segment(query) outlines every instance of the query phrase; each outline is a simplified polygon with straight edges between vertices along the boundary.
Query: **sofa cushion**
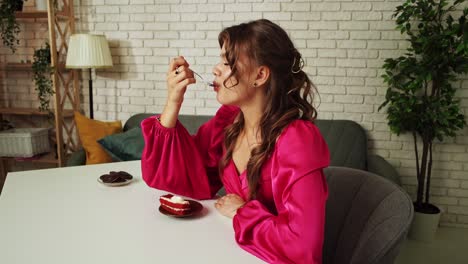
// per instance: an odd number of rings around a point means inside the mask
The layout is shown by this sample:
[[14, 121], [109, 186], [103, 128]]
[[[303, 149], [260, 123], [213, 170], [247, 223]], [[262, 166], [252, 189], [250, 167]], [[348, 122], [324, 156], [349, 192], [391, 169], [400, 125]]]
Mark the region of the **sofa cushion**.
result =
[[86, 164], [94, 164], [111, 162], [112, 159], [106, 152], [97, 142], [97, 140], [109, 135], [121, 132], [122, 128], [121, 121], [106, 122], [90, 119], [84, 116], [78, 112], [74, 112], [74, 117], [78, 131], [79, 136], [86, 153]]
[[137, 160], [141, 159], [141, 157], [145, 142], [142, 135], [141, 128], [135, 127], [122, 133], [114, 134], [103, 138], [97, 141], [106, 151], [110, 155], [114, 161], [122, 161]]

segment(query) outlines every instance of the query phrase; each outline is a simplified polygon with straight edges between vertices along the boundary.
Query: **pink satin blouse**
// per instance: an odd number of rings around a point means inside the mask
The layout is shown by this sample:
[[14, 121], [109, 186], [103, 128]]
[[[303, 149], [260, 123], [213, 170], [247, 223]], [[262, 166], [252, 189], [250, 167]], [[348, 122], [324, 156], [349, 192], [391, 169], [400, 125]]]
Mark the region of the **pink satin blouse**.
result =
[[[325, 207], [328, 191], [322, 168], [329, 166], [329, 153], [328, 148], [317, 127], [311, 122], [296, 120], [286, 127], [278, 139], [272, 155], [262, 168], [261, 177], [257, 198], [249, 201], [238, 211], [233, 220], [236, 241], [242, 248], [265, 261], [271, 263], [322, 263], [322, 248], [324, 236]], [[223, 154], [223, 146], [224, 128], [232, 123], [239, 112], [239, 108], [223, 106], [218, 111], [215, 117], [201, 127], [193, 138], [182, 125], [178, 122], [174, 128], [164, 128], [154, 116], [142, 121], [142, 129], [145, 142], [145, 147], [142, 154], [142, 173], [144, 181], [151, 187], [198, 199], [210, 199], [224, 185], [227, 193], [234, 193], [247, 200], [248, 188], [245, 171], [239, 174], [232, 160], [224, 169], [221, 182], [218, 171], [218, 163]]]

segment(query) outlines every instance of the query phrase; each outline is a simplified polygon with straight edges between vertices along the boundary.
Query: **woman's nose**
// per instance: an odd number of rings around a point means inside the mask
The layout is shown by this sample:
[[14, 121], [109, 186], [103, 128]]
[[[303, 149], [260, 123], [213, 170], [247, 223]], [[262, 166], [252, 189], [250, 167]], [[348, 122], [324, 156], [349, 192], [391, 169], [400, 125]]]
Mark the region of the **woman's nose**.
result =
[[219, 63], [215, 65], [212, 70], [213, 75], [218, 76], [220, 75], [219, 64]]

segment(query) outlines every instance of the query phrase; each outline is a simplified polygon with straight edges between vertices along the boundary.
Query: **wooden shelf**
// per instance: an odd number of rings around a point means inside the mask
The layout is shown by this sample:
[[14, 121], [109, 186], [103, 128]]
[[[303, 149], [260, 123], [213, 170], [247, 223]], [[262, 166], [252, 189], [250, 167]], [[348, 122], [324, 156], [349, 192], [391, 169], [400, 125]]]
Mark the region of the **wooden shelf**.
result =
[[32, 70], [32, 63], [7, 63], [5, 64], [1, 64], [0, 68], [9, 71], [19, 70], [23, 71], [28, 70]]
[[[15, 12], [15, 17], [19, 19], [33, 19], [40, 18], [47, 19], [48, 17], [48, 12], [46, 11], [19, 11]], [[57, 12], [56, 15], [59, 19], [69, 19], [69, 15], [64, 12]]]
[[[55, 154], [54, 152], [50, 152], [41, 156], [36, 159], [26, 160], [35, 163], [45, 163], [54, 164], [58, 164], [58, 160], [55, 156]], [[17, 158], [16, 161], [19, 161]]]
[[15, 13], [15, 17], [18, 18], [43, 18], [47, 19], [48, 18], [48, 14], [47, 11], [16, 11]]
[[[39, 111], [39, 109], [33, 108], [0, 108], [0, 114], [13, 115], [17, 115], [38, 116], [48, 116], [50, 112], [43, 111]], [[65, 117], [73, 117], [74, 115], [74, 111], [70, 109], [71, 110], [62, 110], [62, 115]]]
[[50, 152], [48, 153], [42, 154], [34, 157], [28, 158], [8, 157], [0, 157], [1, 159], [5, 159], [14, 160], [17, 162], [24, 162], [41, 163], [54, 164], [58, 164], [58, 160], [59, 159], [55, 158], [55, 154], [54, 152]]
[[[2, 69], [8, 71], [16, 71], [14, 70], [25, 71], [32, 70], [32, 63], [3, 63], [5, 64], [0, 64], [0, 69]], [[65, 68], [65, 64], [60, 62], [58, 67], [63, 70], [69, 70]]]
[[[51, 76], [52, 86], [55, 93], [51, 99], [56, 102], [60, 102], [55, 109], [43, 112], [33, 108], [14, 108], [0, 107], [0, 118], [3, 116], [11, 118], [13, 116], [22, 121], [35, 124], [35, 119], [48, 119], [49, 121], [53, 119], [55, 132], [55, 136], [49, 135], [58, 146], [66, 145], [66, 147], [51, 151], [59, 157], [55, 160], [55, 155], [45, 155], [31, 162], [43, 162], [56, 164], [60, 167], [65, 165], [66, 157], [65, 149], [73, 149], [80, 144], [76, 136], [77, 130], [76, 125], [68, 126], [69, 123], [73, 124], [74, 109], [80, 109], [80, 80], [76, 70], [68, 69], [65, 68], [64, 52], [67, 50], [68, 41], [70, 36], [75, 33], [75, 23], [78, 19], [74, 15], [75, 13], [73, 0], [53, 0], [57, 2], [60, 9], [52, 8], [43, 11], [35, 10], [27, 10], [13, 13], [18, 23], [24, 23], [26, 27], [37, 24], [47, 25], [48, 35], [48, 40], [50, 47], [51, 61], [56, 62]], [[22, 72], [29, 75], [33, 72], [32, 63], [20, 63], [20, 59], [16, 60], [12, 59], [10, 63], [4, 62], [0, 62], [1, 77], [12, 79], [17, 78], [16, 73]], [[36, 46], [36, 43], [28, 44], [28, 46]], [[0, 165], [0, 177], [1, 179], [2, 170]], [[64, 137], [70, 139], [65, 142]], [[26, 59], [33, 61], [32, 57]], [[5, 159], [0, 157], [0, 161]]]

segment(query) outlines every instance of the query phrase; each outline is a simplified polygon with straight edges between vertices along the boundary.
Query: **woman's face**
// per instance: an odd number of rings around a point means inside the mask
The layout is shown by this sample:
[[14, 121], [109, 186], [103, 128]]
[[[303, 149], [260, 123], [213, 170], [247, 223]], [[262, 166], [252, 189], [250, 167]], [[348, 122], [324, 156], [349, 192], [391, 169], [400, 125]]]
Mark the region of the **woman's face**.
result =
[[231, 73], [231, 69], [225, 56], [225, 45], [222, 46], [220, 57], [220, 61], [213, 69], [213, 73], [215, 76], [214, 85], [214, 89], [217, 94], [217, 99], [220, 104], [225, 105], [230, 105], [241, 106], [249, 102], [255, 92], [254, 85], [255, 79], [254, 72], [254, 67], [250, 65], [248, 58], [244, 54], [240, 54], [237, 67], [238, 68], [237, 75], [240, 77], [237, 79], [233, 76], [229, 77]]

